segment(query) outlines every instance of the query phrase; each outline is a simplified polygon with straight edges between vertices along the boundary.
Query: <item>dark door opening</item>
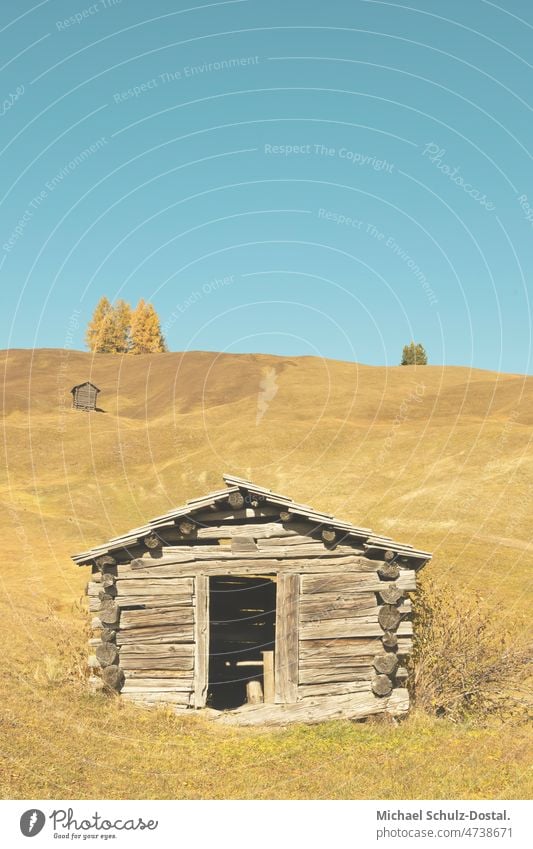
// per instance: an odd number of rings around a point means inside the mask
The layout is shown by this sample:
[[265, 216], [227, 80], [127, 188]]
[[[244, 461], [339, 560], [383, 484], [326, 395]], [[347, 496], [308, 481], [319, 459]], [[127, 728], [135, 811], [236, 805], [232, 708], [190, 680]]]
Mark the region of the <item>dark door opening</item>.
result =
[[237, 576], [218, 576], [209, 578], [209, 611], [210, 615], [208, 705], [219, 710], [232, 709], [244, 704], [251, 690], [247, 686], [248, 682], [259, 681], [264, 692], [263, 652], [273, 652], [275, 644], [276, 584], [272, 577], [264, 576], [245, 577]]

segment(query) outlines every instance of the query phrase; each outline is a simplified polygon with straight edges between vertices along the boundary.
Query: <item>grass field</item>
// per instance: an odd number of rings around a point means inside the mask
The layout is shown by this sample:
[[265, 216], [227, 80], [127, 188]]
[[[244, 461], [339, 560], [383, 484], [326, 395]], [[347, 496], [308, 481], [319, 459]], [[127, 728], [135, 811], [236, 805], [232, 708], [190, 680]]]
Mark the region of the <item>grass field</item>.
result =
[[[199, 720], [140, 710], [85, 693], [78, 674], [86, 654], [87, 620], [82, 601], [88, 570], [74, 566], [68, 555], [118, 534], [190, 498], [220, 487], [226, 470], [357, 523], [435, 553], [426, 573], [446, 582], [459, 597], [479, 590], [487, 616], [519, 634], [529, 627], [531, 558], [533, 378], [448, 367], [377, 368], [317, 359], [201, 353], [125, 357], [54, 350], [2, 352], [5, 469], [1, 484], [3, 557], [2, 571], [2, 764], [0, 794], [7, 798], [525, 798], [531, 795], [531, 732], [523, 726], [454, 724], [416, 712], [400, 725], [338, 723], [258, 732], [220, 728]], [[101, 387], [99, 414], [71, 411], [69, 389], [87, 378]]]

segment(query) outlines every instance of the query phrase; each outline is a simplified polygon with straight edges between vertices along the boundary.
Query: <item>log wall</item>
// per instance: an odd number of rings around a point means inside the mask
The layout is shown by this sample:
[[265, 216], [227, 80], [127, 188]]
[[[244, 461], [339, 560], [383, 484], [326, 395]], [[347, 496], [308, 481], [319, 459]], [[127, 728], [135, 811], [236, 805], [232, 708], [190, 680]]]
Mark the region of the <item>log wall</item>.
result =
[[[274, 575], [277, 585], [275, 673], [275, 701], [278, 706], [294, 705], [294, 716], [349, 714], [351, 703], [357, 716], [393, 709], [404, 712], [408, 703], [404, 662], [412, 647], [411, 603], [406, 594], [416, 587], [414, 569], [398, 565], [390, 555], [382, 560], [367, 556], [357, 541], [326, 539], [307, 523], [274, 521], [269, 509], [261, 522], [256, 516], [247, 523], [236, 513], [211, 515], [211, 523], [198, 529], [186, 521], [164, 538], [154, 536], [135, 552], [138, 556], [118, 562], [108, 554], [96, 560], [87, 591], [90, 611], [94, 614], [91, 665], [93, 687], [103, 686], [120, 692], [124, 697], [148, 706], [166, 702], [179, 710], [205, 706], [208, 682], [209, 622], [209, 575]], [[256, 717], [271, 715], [276, 705], [254, 707]]]

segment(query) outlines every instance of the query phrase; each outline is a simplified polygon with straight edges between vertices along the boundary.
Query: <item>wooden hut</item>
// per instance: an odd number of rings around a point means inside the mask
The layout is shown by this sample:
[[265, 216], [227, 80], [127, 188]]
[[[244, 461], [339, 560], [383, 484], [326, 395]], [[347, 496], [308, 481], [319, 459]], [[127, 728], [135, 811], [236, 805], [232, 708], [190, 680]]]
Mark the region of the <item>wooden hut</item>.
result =
[[120, 537], [73, 557], [76, 564], [92, 566], [92, 577], [87, 589], [92, 619], [92, 684], [118, 690], [123, 697], [145, 705], [167, 703], [179, 710], [211, 708], [203, 713], [219, 720], [241, 724], [316, 721], [339, 717], [356, 718], [384, 712], [400, 716], [408, 710], [405, 661], [412, 648], [411, 592], [416, 588], [416, 573], [432, 555], [395, 542], [239, 478], [225, 474], [226, 489], [193, 500]]
[[79, 409], [87, 411], [95, 411], [96, 409], [97, 396], [100, 391], [100, 389], [91, 382], [87, 381], [72, 387], [71, 392], [73, 399], [73, 406], [75, 409]]

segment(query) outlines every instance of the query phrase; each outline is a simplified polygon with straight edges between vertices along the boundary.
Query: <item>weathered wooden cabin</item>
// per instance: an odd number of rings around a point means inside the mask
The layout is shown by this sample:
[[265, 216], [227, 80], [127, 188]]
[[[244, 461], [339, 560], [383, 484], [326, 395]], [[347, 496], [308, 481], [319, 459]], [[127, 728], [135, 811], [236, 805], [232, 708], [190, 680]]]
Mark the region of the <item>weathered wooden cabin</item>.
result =
[[72, 387], [71, 392], [73, 399], [73, 406], [75, 409], [79, 409], [87, 411], [95, 411], [96, 409], [97, 396], [100, 391], [100, 389], [91, 382], [87, 381]]
[[405, 661], [412, 648], [411, 592], [416, 588], [416, 573], [432, 555], [372, 533], [242, 479], [225, 474], [226, 489], [193, 500], [120, 537], [73, 557], [77, 565], [91, 565], [92, 577], [87, 589], [92, 615], [92, 684], [120, 691], [123, 697], [147, 705], [166, 703], [180, 710], [211, 708], [203, 713], [223, 721], [243, 724], [312, 721], [341, 717], [356, 718], [384, 712], [399, 716], [408, 710]]

